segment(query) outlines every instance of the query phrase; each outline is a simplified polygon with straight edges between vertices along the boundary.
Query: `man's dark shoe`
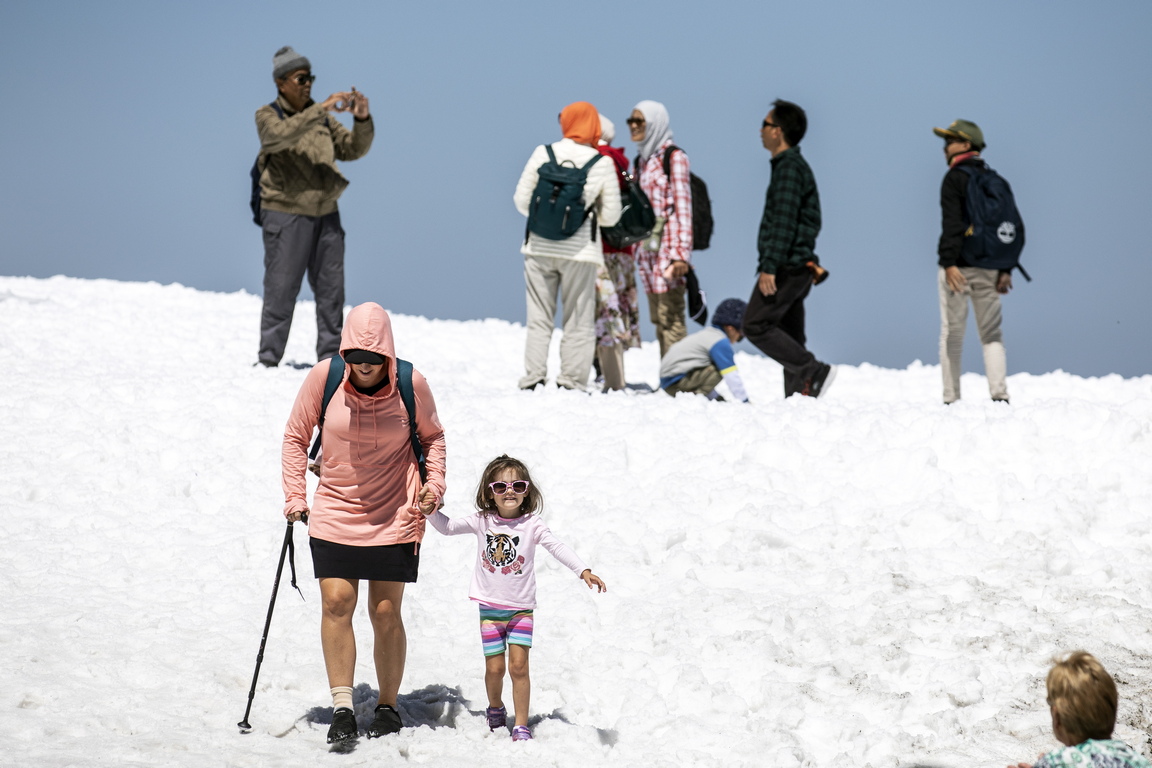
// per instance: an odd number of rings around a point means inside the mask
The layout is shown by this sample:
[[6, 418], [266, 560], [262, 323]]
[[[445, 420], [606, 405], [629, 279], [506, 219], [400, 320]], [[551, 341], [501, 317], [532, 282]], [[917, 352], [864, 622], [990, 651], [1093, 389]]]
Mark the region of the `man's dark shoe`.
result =
[[366, 729], [367, 738], [376, 738], [399, 732], [403, 727], [399, 713], [391, 705], [380, 705], [375, 708], [375, 716], [373, 721]]
[[807, 396], [818, 398], [825, 394], [835, 378], [836, 368], [830, 365], [822, 363], [813, 377], [806, 382], [801, 394]]
[[334, 710], [332, 723], [327, 734], [327, 744], [340, 744], [356, 739], [359, 735], [354, 713], [350, 708], [341, 707]]

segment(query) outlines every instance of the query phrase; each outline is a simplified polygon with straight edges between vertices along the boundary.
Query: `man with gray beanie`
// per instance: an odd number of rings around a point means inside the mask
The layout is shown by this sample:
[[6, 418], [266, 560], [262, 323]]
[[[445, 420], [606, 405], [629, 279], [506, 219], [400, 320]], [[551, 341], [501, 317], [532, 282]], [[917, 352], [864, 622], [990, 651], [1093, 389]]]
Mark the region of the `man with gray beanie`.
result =
[[[261, 145], [257, 165], [260, 187], [260, 219], [265, 249], [264, 293], [258, 362], [270, 368], [280, 364], [290, 330], [295, 304], [305, 273], [316, 300], [318, 361], [338, 354], [343, 321], [344, 287], [344, 235], [336, 202], [349, 182], [337, 168], [335, 160], [351, 161], [367, 154], [375, 134], [367, 96], [355, 90], [334, 93], [319, 104], [310, 99], [314, 78], [309, 60], [286, 45], [273, 56], [273, 77], [278, 89], [277, 100], [256, 110], [255, 119]], [[351, 132], [329, 113], [350, 112], [354, 119]]]

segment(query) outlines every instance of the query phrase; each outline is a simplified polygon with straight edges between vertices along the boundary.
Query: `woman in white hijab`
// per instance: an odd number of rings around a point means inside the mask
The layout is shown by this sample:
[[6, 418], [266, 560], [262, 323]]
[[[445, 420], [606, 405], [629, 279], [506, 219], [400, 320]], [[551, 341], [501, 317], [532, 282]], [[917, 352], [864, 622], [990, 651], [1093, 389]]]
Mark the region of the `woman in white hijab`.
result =
[[[656, 328], [662, 358], [670, 346], [687, 335], [685, 312], [686, 275], [689, 268], [693, 240], [689, 158], [683, 151], [673, 145], [668, 112], [662, 103], [646, 100], [636, 105], [628, 121], [632, 141], [637, 144], [640, 156], [637, 180], [651, 203], [662, 229], [637, 249], [636, 259], [648, 299], [650, 317]], [[671, 149], [666, 172], [665, 157]]]

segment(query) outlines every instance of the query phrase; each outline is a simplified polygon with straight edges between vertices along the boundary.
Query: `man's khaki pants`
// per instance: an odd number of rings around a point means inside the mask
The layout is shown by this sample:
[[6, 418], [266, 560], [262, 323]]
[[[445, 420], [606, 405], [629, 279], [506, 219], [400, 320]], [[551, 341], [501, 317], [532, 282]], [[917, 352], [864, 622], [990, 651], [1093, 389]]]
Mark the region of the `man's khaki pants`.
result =
[[961, 356], [970, 300], [974, 312], [977, 329], [983, 348], [985, 371], [992, 400], [1009, 400], [1006, 384], [1006, 352], [1002, 341], [1000, 296], [996, 290], [998, 270], [969, 267], [959, 267], [967, 282], [964, 292], [955, 293], [948, 287], [944, 268], [939, 269], [938, 282], [941, 318], [940, 355], [943, 383], [943, 397], [946, 404], [960, 399]]

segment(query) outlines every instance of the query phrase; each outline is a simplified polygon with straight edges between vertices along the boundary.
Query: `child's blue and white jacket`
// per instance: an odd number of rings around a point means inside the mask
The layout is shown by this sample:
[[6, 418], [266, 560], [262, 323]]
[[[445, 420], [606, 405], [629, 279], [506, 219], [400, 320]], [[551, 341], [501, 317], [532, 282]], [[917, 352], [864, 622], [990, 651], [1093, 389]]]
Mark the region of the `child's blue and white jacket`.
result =
[[659, 387], [663, 389], [681, 379], [691, 371], [711, 365], [718, 369], [733, 396], [740, 401], [747, 402], [748, 398], [734, 359], [734, 350], [728, 337], [722, 329], [710, 326], [688, 336], [672, 345], [666, 353], [661, 362]]

